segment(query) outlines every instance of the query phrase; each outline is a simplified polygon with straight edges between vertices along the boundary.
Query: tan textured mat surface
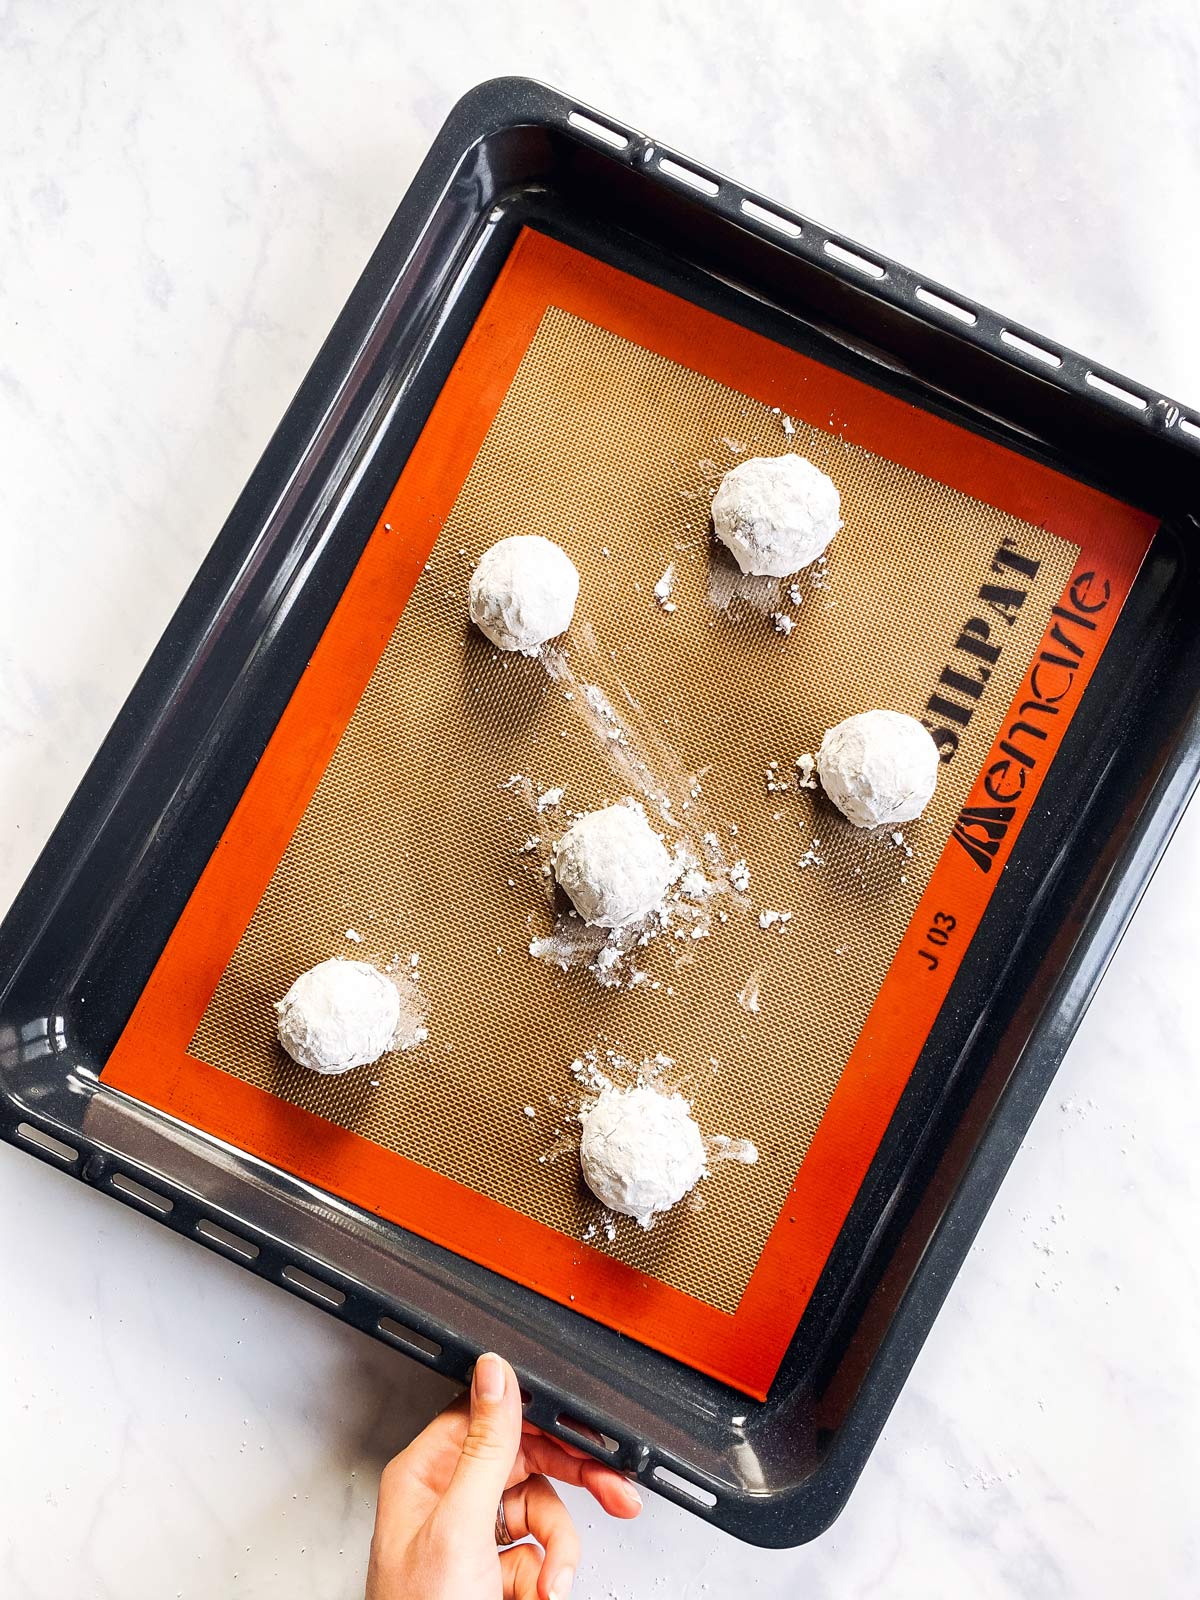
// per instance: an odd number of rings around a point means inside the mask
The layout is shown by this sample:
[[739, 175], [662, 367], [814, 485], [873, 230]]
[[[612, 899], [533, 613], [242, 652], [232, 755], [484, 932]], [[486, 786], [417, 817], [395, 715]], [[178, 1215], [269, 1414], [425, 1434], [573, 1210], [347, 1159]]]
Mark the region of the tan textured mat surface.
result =
[[[412, 597], [190, 1044], [191, 1054], [579, 1239], [596, 1216], [558, 1131], [577, 1096], [568, 1063], [591, 1046], [672, 1059], [663, 1077], [687, 1089], [704, 1130], [752, 1137], [762, 1154], [757, 1168], [721, 1165], [704, 1185], [704, 1210], [681, 1209], [647, 1235], [628, 1224], [594, 1245], [725, 1312], [736, 1306], [917, 902], [1073, 569], [1075, 545], [820, 430], [799, 424], [792, 438], [766, 406], [554, 308], [546, 313]], [[744, 858], [751, 868], [749, 895], [721, 897], [707, 939], [659, 938], [638, 960], [650, 979], [633, 993], [530, 958], [527, 944], [552, 928], [543, 853], [572, 812], [640, 793], [668, 841], [687, 839], [707, 864]], [[924, 820], [904, 829], [906, 848], [851, 828], [813, 791], [796, 789], [793, 761], [839, 718], [878, 704], [922, 715], [964, 621], [975, 615], [1001, 541], [1040, 565], [1027, 600], [1003, 629], [1004, 649]], [[334, 953], [385, 963], [418, 951], [431, 1037], [425, 1046], [341, 1078], [316, 1078], [289, 1064], [274, 1040], [272, 1004], [301, 970]], [[839, 483], [845, 520], [823, 577], [801, 576], [798, 605], [781, 582], [744, 583], [708, 534], [708, 498], [728, 465], [790, 447], [809, 456]], [[537, 532], [563, 543], [583, 575], [576, 622], [549, 662], [499, 657], [464, 622], [470, 563], [495, 538]], [[616, 712], [618, 738], [594, 709], [585, 687], [599, 688]], [[656, 603], [652, 586], [674, 564], [673, 614]], [[563, 806], [537, 815], [532, 797], [561, 785]], [[762, 909], [792, 913], [785, 930], [758, 925]], [[764, 776], [773, 761], [788, 790], [770, 793]], [[757, 1015], [742, 1008], [748, 984], [760, 994]], [[770, 612], [795, 624], [779, 633]]]

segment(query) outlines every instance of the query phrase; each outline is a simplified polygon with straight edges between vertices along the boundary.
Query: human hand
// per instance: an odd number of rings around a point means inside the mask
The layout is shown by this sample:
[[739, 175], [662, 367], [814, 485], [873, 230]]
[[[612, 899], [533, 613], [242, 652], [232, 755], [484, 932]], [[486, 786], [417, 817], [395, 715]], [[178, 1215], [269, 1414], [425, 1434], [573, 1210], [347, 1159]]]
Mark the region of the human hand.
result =
[[[519, 1382], [511, 1366], [495, 1354], [485, 1354], [477, 1361], [470, 1391], [435, 1419], [382, 1473], [365, 1600], [567, 1600], [581, 1549], [570, 1515], [548, 1479], [585, 1487], [610, 1516], [635, 1518], [642, 1507], [637, 1490], [621, 1474], [584, 1453], [547, 1436], [522, 1418]], [[512, 1541], [532, 1535], [539, 1543], [497, 1549], [499, 1506]]]

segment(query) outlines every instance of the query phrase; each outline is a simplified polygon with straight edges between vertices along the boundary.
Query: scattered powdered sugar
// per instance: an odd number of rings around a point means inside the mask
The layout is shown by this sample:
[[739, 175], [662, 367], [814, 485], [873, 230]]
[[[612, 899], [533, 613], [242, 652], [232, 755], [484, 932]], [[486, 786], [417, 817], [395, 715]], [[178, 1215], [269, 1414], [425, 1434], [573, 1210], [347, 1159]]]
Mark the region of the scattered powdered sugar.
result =
[[404, 1051], [413, 1049], [427, 1041], [429, 1034], [425, 1021], [427, 1013], [427, 1003], [418, 985], [419, 971], [413, 967], [408, 975], [393, 973], [392, 978], [401, 997], [401, 1012], [392, 1048]]
[[[640, 796], [649, 811], [661, 817], [672, 829], [684, 826], [672, 810], [677, 803], [685, 813], [699, 795], [699, 775], [688, 776], [678, 770], [678, 756], [659, 730], [660, 716], [646, 713], [624, 683], [617, 685], [629, 709], [623, 717], [600, 685], [577, 680], [563, 651], [545, 650], [540, 658], [549, 676], [561, 685], [569, 684], [580, 689], [579, 698], [574, 701], [573, 710], [617, 777]], [[577, 630], [576, 652], [598, 656], [600, 647], [590, 627], [586, 624]]]
[[686, 869], [679, 879], [679, 892], [684, 898], [695, 901], [703, 901], [713, 893], [714, 885], [696, 865]]
[[610, 931], [590, 926], [572, 912], [556, 917], [553, 931], [548, 935], [532, 939], [528, 946], [529, 955], [536, 960], [558, 967], [565, 972], [578, 967], [589, 967], [595, 977], [606, 987], [617, 987], [622, 981], [617, 969], [632, 952], [637, 942], [634, 932], [628, 929]]
[[802, 869], [813, 867], [822, 867], [825, 863], [824, 858], [819, 854], [820, 846], [820, 840], [814, 838], [810, 847], [800, 859], [797, 865]]
[[538, 796], [536, 802], [536, 809], [539, 814], [559, 807], [564, 797], [565, 791], [563, 787], [548, 788]]
[[781, 932], [786, 932], [792, 917], [792, 912], [764, 909], [759, 912], [758, 921], [760, 929], [766, 930], [775, 927]]
[[757, 970], [752, 973], [736, 996], [737, 1002], [747, 1013], [757, 1015], [760, 1010], [760, 983], [761, 973]]
[[796, 626], [795, 620], [783, 612], [776, 611], [771, 613], [769, 618], [776, 632], [786, 637], [790, 635]]
[[352, 928], [346, 928], [345, 933], [346, 939], [356, 944], [362, 942], [362, 935]]
[[755, 1165], [759, 1158], [759, 1153], [754, 1143], [746, 1138], [733, 1138], [727, 1135], [718, 1134], [707, 1137], [705, 1141], [710, 1166], [723, 1161], [731, 1161], [745, 1165]]
[[671, 597], [675, 579], [675, 566], [671, 562], [667, 567], [655, 585], [653, 591], [654, 597], [665, 613], [673, 613], [677, 608]]
[[816, 761], [813, 755], [809, 753], [802, 753], [796, 760], [795, 765], [797, 772], [797, 788], [802, 789], [808, 789], [815, 790], [818, 786], [815, 774]]
[[599, 686], [592, 684], [586, 684], [582, 686], [584, 698], [587, 705], [599, 721], [602, 737], [619, 744], [628, 744], [628, 737], [615, 710], [607, 696]]
[[610, 1049], [603, 1052], [593, 1047], [578, 1056], [570, 1063], [568, 1070], [579, 1087], [596, 1095], [614, 1082], [601, 1063], [623, 1072], [628, 1069], [636, 1072], [635, 1064]]
[[710, 563], [707, 584], [707, 599], [713, 608], [722, 612], [730, 612], [739, 600], [766, 618], [779, 609], [782, 587], [779, 580], [771, 577], [743, 573], [730, 556], [718, 553]]
[[750, 871], [745, 859], [738, 859], [731, 866], [728, 873], [729, 880], [733, 888], [740, 893], [748, 892], [750, 884]]

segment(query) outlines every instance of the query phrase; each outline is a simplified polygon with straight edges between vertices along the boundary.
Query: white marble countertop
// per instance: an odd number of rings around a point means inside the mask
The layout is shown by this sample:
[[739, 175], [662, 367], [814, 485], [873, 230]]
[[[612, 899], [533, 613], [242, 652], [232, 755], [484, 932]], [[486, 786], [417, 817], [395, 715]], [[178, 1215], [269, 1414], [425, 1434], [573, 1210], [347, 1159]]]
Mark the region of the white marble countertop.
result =
[[[624, 0], [557, 7], [536, 3], [132, 3], [117, 7], [21, 0], [0, 9], [0, 904], [15, 893], [232, 502], [452, 101], [473, 82], [506, 71], [539, 76], [1166, 393], [1200, 401], [1200, 297], [1196, 293], [1200, 30], [1192, 0], [1136, 8], [1106, 0], [814, 4]], [[1181, 827], [842, 1520], [813, 1547], [770, 1555], [741, 1547], [659, 1500], [634, 1527], [585, 1526], [584, 1600], [733, 1594], [839, 1600], [971, 1595], [974, 1600], [1051, 1600], [1196, 1593], [1199, 1459], [1200, 993], [1200, 812]], [[10, 1600], [67, 1595], [322, 1597], [360, 1595], [377, 1469], [446, 1396], [440, 1380], [270, 1287], [5, 1147], [0, 1152], [0, 1591]]]

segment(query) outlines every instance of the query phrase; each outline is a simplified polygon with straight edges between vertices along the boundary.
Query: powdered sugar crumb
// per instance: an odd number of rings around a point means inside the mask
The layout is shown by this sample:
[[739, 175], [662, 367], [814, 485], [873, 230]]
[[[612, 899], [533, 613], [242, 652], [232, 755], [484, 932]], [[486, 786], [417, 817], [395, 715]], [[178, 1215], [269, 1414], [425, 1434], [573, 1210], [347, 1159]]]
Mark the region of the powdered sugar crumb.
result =
[[748, 978], [736, 997], [738, 1003], [744, 1010], [753, 1015], [757, 1015], [760, 1010], [760, 995], [759, 980], [760, 974], [756, 971]]
[[780, 774], [778, 761], [771, 761], [765, 771], [765, 781], [767, 793], [771, 794], [778, 793], [787, 793], [789, 789], [788, 780]]
[[797, 772], [797, 787], [801, 789], [810, 789], [815, 790], [818, 786], [815, 774], [815, 759], [813, 755], [806, 752], [797, 757], [795, 764]]
[[754, 1142], [746, 1138], [733, 1138], [727, 1135], [717, 1134], [708, 1137], [705, 1141], [709, 1162], [714, 1165], [723, 1161], [732, 1161], [745, 1165], [755, 1165], [760, 1157]]
[[785, 932], [792, 918], [792, 913], [788, 911], [771, 910], [765, 909], [759, 912], [758, 920], [759, 926], [763, 931], [776, 926], [780, 932]]
[[627, 737], [614, 709], [604, 691], [596, 685], [582, 685], [584, 698], [588, 706], [600, 721], [600, 730], [605, 737], [618, 744], [624, 745], [628, 743]]

